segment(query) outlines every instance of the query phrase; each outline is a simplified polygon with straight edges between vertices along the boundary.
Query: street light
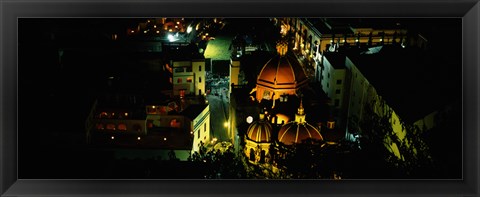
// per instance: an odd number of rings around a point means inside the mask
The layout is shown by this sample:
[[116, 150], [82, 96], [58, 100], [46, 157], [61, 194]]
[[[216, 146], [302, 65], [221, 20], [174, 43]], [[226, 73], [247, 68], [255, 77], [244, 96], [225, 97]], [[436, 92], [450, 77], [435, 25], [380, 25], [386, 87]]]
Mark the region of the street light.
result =
[[253, 122], [253, 117], [251, 116], [249, 116], [246, 118], [246, 122], [249, 124]]
[[225, 123], [224, 121], [224, 126], [226, 129], [229, 125], [227, 121]]

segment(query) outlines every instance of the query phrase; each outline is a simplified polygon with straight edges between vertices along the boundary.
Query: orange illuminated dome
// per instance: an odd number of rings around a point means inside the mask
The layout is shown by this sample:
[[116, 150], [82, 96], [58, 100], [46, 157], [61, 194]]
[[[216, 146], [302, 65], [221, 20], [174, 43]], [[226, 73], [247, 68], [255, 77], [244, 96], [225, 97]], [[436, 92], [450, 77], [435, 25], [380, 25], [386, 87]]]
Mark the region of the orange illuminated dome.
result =
[[302, 141], [310, 138], [316, 140], [324, 140], [318, 129], [313, 126], [309, 124], [305, 121], [305, 115], [303, 106], [302, 101], [296, 115], [295, 120], [286, 124], [282, 126], [278, 134], [278, 141], [286, 145], [290, 145], [303, 142]]
[[282, 41], [277, 44], [277, 48], [278, 56], [271, 59], [265, 64], [257, 78], [256, 91], [256, 97], [259, 102], [263, 99], [272, 100], [278, 99], [282, 95], [286, 94], [290, 95], [294, 95], [301, 88], [307, 85], [308, 81], [307, 75], [306, 75], [304, 70], [296, 58], [291, 55], [287, 54], [287, 45], [285, 41]]
[[271, 142], [271, 134], [272, 128], [271, 124], [268, 121], [264, 120], [264, 114], [260, 114], [260, 120], [259, 120], [255, 122], [250, 125], [247, 131], [247, 140], [250, 140], [259, 143], [266, 143]]

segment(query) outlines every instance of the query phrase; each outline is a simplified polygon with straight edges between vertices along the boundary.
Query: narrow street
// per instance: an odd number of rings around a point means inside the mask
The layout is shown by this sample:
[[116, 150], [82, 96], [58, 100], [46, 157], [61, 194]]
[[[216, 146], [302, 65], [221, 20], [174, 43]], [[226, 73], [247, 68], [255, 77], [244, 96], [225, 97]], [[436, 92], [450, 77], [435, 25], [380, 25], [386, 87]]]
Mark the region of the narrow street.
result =
[[[215, 96], [214, 94], [210, 94], [206, 96], [210, 105], [211, 117], [210, 121], [212, 138], [216, 138], [220, 141], [229, 141], [229, 137], [227, 132], [227, 128], [223, 125], [227, 120], [228, 117], [226, 116], [228, 113], [228, 106], [227, 102], [225, 98], [225, 94], [219, 94], [219, 96]], [[221, 88], [215, 88], [215, 92], [218, 90], [219, 93]], [[214, 92], [213, 90], [212, 88], [212, 92]]]

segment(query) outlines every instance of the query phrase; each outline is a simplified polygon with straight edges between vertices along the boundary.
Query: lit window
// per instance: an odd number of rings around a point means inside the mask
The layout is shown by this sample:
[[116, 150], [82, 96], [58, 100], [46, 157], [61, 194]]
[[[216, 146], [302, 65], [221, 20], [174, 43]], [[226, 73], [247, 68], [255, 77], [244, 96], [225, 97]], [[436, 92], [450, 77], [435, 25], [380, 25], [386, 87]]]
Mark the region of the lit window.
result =
[[106, 112], [101, 112], [99, 116], [101, 117], [99, 118], [107, 118], [108, 117], [108, 113]]
[[179, 89], [179, 93], [180, 97], [184, 97], [185, 95], [185, 89], [181, 89], [180, 91]]
[[191, 78], [187, 78], [186, 82], [187, 81], [189, 83], [193, 82], [192, 81], [192, 79]]
[[327, 124], [327, 128], [332, 129], [334, 128], [335, 122], [333, 121], [328, 121]]
[[120, 123], [122, 124], [119, 124], [117, 128], [119, 129], [117, 130], [123, 130], [123, 131], [127, 130], [127, 128], [125, 124], [124, 123]]
[[182, 123], [176, 119], [172, 119], [170, 122], [170, 126], [173, 127], [179, 128], [181, 125], [180, 123]]
[[153, 123], [152, 122], [148, 122], [147, 125], [148, 128], [152, 128], [153, 127]]

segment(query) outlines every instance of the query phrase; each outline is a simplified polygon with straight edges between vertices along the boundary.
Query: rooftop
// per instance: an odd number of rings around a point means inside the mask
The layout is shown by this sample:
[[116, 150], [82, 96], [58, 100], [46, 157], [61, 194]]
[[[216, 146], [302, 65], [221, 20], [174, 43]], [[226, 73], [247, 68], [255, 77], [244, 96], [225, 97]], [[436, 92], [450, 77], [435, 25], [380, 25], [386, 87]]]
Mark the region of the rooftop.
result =
[[190, 104], [186, 109], [181, 112], [181, 115], [183, 115], [187, 117], [191, 120], [193, 120], [209, 105], [205, 104]]
[[345, 69], [345, 65], [346, 55], [342, 53], [330, 52], [325, 52], [324, 55], [325, 57], [332, 66], [333, 68], [338, 69]]

